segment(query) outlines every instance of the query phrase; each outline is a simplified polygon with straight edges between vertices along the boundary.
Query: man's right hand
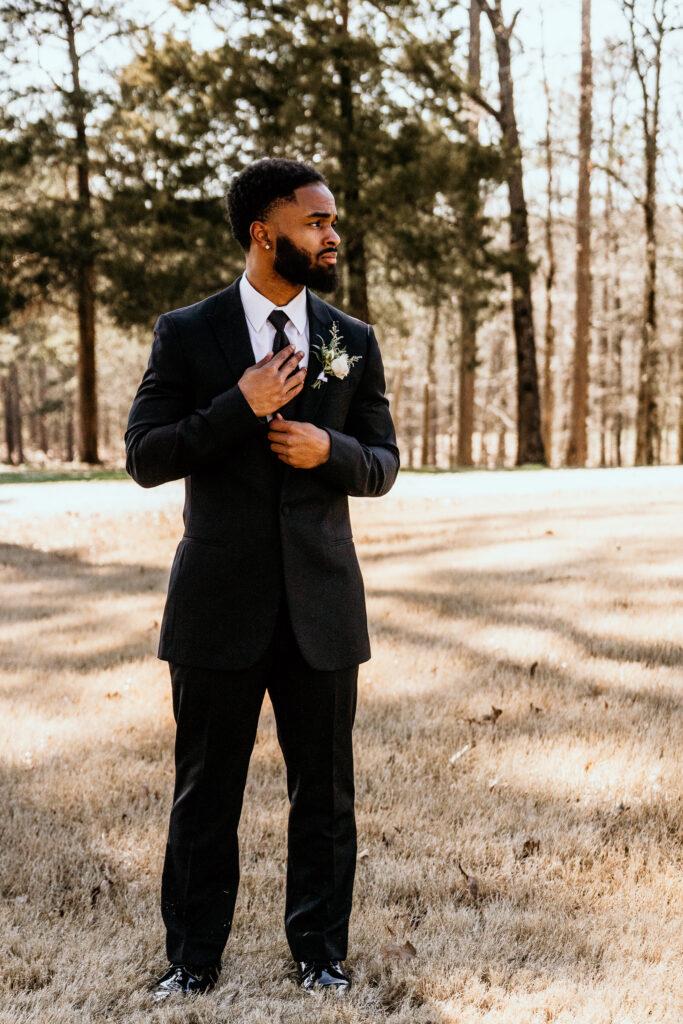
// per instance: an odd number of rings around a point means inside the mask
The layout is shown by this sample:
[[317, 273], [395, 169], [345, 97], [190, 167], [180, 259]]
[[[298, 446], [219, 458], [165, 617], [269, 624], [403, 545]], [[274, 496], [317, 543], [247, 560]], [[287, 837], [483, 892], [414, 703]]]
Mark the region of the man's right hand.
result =
[[256, 416], [263, 417], [274, 413], [292, 399], [302, 390], [306, 374], [306, 368], [296, 369], [304, 354], [302, 350], [295, 353], [294, 346], [289, 345], [274, 355], [271, 351], [258, 362], [246, 370], [238, 382], [239, 387]]

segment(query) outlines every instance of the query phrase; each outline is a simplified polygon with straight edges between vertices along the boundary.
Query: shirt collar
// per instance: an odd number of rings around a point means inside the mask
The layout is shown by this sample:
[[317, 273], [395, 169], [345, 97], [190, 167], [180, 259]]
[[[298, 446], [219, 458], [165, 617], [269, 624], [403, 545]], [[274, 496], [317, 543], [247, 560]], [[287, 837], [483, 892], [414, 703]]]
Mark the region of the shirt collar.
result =
[[261, 331], [271, 312], [275, 309], [280, 309], [285, 312], [301, 336], [305, 333], [308, 318], [307, 309], [307, 292], [305, 287], [285, 306], [278, 306], [265, 296], [254, 288], [244, 272], [240, 281], [240, 295], [246, 316], [252, 327], [257, 333]]

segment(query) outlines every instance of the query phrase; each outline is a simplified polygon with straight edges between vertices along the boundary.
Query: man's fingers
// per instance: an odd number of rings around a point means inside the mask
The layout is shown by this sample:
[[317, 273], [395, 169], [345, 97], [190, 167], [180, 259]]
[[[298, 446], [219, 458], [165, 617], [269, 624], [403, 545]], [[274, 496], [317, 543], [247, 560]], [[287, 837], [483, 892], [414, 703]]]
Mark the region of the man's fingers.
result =
[[273, 356], [273, 365], [280, 369], [283, 363], [295, 354], [295, 350], [294, 346], [290, 344], [291, 345], [286, 346]]
[[296, 373], [300, 362], [303, 357], [303, 352], [293, 352], [278, 366], [278, 372], [286, 376]]
[[298, 376], [290, 378], [286, 381], [284, 386], [285, 390], [285, 394], [289, 397], [303, 388], [304, 384], [304, 379]]

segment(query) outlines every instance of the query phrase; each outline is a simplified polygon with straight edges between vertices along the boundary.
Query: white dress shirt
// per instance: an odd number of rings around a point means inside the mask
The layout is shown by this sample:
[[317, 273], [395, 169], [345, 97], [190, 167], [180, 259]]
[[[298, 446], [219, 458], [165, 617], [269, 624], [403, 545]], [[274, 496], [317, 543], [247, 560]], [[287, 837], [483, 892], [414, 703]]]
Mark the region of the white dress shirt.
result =
[[304, 287], [286, 306], [278, 306], [253, 287], [244, 272], [240, 281], [240, 296], [246, 316], [249, 335], [256, 362], [260, 361], [268, 352], [272, 351], [276, 332], [275, 327], [267, 320], [273, 310], [281, 310], [288, 316], [289, 320], [285, 327], [285, 333], [289, 341], [295, 346], [295, 350], [305, 352], [298, 367], [307, 367], [309, 356], [309, 329], [307, 307], [307, 293]]

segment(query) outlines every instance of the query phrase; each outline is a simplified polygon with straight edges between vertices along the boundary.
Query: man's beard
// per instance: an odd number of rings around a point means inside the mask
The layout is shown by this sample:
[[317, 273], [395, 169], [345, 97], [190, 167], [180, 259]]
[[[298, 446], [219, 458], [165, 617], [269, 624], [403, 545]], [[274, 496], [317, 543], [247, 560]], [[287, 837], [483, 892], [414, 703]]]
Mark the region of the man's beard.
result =
[[336, 290], [338, 283], [337, 269], [335, 264], [329, 264], [317, 265], [312, 262], [311, 254], [307, 251], [299, 248], [285, 235], [279, 235], [276, 240], [276, 251], [274, 263], [274, 269], [282, 277], [291, 284], [302, 285], [324, 293], [330, 293]]

